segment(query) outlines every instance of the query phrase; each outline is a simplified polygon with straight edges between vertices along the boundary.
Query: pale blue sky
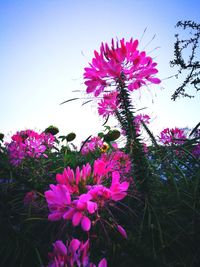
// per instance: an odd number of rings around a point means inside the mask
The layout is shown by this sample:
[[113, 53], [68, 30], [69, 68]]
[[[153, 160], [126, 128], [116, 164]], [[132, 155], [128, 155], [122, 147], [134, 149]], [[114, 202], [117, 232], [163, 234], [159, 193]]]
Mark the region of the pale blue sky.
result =
[[[169, 62], [173, 57], [173, 45], [175, 40], [174, 35], [177, 31], [174, 27], [178, 20], [194, 20], [199, 23], [200, 1], [172, 0], [165, 1], [157, 0], [81, 0], [12, 0], [0, 0], [0, 97], [1, 101], [0, 108], [0, 131], [6, 134], [27, 128], [42, 130], [52, 124], [60, 128], [62, 134], [72, 131], [76, 132], [79, 140], [86, 138], [89, 134], [96, 134], [101, 127], [102, 120], [98, 117], [95, 106], [88, 105], [81, 107], [81, 101], [73, 102], [60, 106], [59, 103], [72, 97], [83, 96], [83, 93], [73, 93], [72, 90], [80, 90], [84, 92], [85, 88], [82, 77], [83, 71], [92, 57], [94, 49], [98, 50], [101, 42], [105, 41], [109, 42], [114, 37], [130, 39], [131, 37], [140, 39], [145, 28], [148, 28], [140, 45], [140, 49], [144, 48], [156, 33], [155, 39], [145, 48], [149, 52], [157, 46], [161, 47], [150, 54], [158, 62], [159, 76], [162, 80], [176, 73], [175, 69], [169, 68]], [[179, 83], [176, 79], [163, 80], [162, 85], [141, 89], [139, 93], [133, 95], [133, 99], [137, 108], [148, 107], [145, 112], [152, 116], [152, 126], [155, 133], [166, 127], [193, 127], [199, 122], [199, 95], [194, 99], [181, 99], [174, 102], [170, 100], [171, 95]]]

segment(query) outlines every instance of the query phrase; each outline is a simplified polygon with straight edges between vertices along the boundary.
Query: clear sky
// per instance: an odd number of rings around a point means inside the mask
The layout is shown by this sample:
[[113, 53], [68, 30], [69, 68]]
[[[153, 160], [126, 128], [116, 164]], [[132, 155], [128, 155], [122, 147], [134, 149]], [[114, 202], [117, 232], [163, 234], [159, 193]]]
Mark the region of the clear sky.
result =
[[[92, 58], [94, 49], [98, 50], [101, 42], [110, 42], [112, 37], [130, 39], [131, 37], [140, 39], [145, 28], [147, 29], [140, 45], [141, 50], [145, 48], [158, 64], [159, 76], [163, 81], [160, 85], [153, 86], [149, 89], [144, 88], [132, 96], [137, 108], [147, 107], [146, 112], [152, 116], [152, 126], [155, 133], [166, 127], [194, 127], [199, 121], [199, 104], [200, 96], [198, 95], [193, 99], [180, 99], [175, 102], [169, 99], [179, 83], [175, 78], [166, 80], [165, 78], [176, 73], [175, 69], [170, 68], [169, 61], [173, 59], [174, 34], [178, 31], [174, 26], [180, 20], [192, 20], [199, 22], [200, 1], [188, 0], [106, 0], [0, 0], [0, 115], [0, 132], [7, 134], [28, 128], [38, 130], [42, 130], [52, 124], [60, 128], [62, 134], [75, 131], [79, 140], [86, 138], [91, 134], [96, 134], [101, 127], [102, 121], [97, 114], [95, 104], [81, 105], [83, 100], [60, 105], [61, 102], [74, 97], [85, 97], [83, 93], [85, 89], [82, 78], [83, 70]], [[155, 33], [156, 37], [148, 44]], [[79, 93], [71, 92], [80, 89]], [[159, 48], [151, 52], [155, 47]]]

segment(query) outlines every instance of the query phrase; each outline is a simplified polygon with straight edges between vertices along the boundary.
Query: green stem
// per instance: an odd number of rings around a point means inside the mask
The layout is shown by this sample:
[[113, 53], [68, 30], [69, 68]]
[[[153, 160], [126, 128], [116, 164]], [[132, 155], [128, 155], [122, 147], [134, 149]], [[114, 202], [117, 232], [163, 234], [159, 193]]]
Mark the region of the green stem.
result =
[[116, 111], [116, 116], [121, 126], [122, 130], [124, 130], [127, 138], [126, 147], [126, 151], [130, 156], [132, 163], [133, 168], [132, 172], [138, 186], [141, 192], [145, 195], [148, 193], [148, 182], [150, 174], [150, 170], [148, 162], [145, 154], [143, 150], [143, 146], [140, 138], [136, 133], [136, 128], [134, 124], [134, 110], [131, 101], [130, 94], [122, 80], [121, 84], [119, 81], [118, 93], [119, 92], [118, 98], [119, 100], [120, 106], [118, 111]]

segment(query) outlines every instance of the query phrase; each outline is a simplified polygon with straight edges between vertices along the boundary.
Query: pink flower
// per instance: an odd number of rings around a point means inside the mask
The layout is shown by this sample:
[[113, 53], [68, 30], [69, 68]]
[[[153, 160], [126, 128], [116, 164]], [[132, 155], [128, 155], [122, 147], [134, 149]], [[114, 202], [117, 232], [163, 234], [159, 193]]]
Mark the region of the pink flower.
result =
[[117, 90], [112, 92], [108, 94], [104, 94], [103, 97], [103, 98], [98, 104], [98, 113], [104, 117], [108, 116], [109, 115], [113, 115], [117, 109], [119, 105], [119, 102], [117, 98], [118, 94]]
[[110, 201], [117, 201], [121, 200], [127, 195], [127, 191], [129, 186], [129, 182], [120, 182], [120, 176], [119, 172], [113, 172], [112, 175], [112, 182], [110, 188], [105, 187], [107, 186], [100, 185], [96, 185], [88, 187], [88, 196], [89, 194], [92, 198], [94, 202], [95, 201], [100, 208], [104, 207], [107, 202]]
[[[53, 252], [49, 254], [50, 261], [47, 267], [65, 267], [63, 266], [72, 267], [78, 266], [81, 267], [96, 267], [96, 265], [91, 262], [90, 263], [89, 255], [90, 257], [89, 250], [90, 246], [89, 243], [89, 239], [85, 242], [83, 242], [77, 239], [72, 239], [69, 243], [67, 240], [66, 245], [60, 240], [57, 240], [53, 245]], [[99, 262], [98, 267], [107, 267], [107, 262], [105, 258], [104, 258]]]
[[87, 194], [83, 194], [81, 195], [80, 195], [79, 199], [74, 201], [75, 205], [76, 203], [75, 210], [76, 210], [72, 218], [72, 224], [75, 226], [79, 225], [81, 222], [81, 226], [84, 231], [89, 231], [91, 227], [91, 221], [87, 215], [86, 215], [87, 213], [92, 214], [94, 214], [96, 211], [98, 207], [96, 203], [92, 201], [91, 202], [92, 198], [91, 195]]
[[101, 159], [98, 159], [94, 161], [94, 170], [93, 174], [95, 178], [95, 183], [100, 184], [102, 181], [102, 177], [107, 177], [109, 172], [112, 170], [111, 167], [108, 162], [105, 161]]
[[127, 234], [125, 230], [122, 226], [118, 225], [117, 224], [117, 228], [119, 232], [122, 236], [123, 238], [127, 239]]
[[28, 130], [24, 131], [18, 132], [10, 138], [12, 138], [11, 142], [6, 144], [11, 164], [18, 166], [22, 161], [23, 160], [27, 158], [38, 158], [42, 156], [47, 157], [47, 155], [43, 153], [48, 149], [52, 148], [55, 141], [55, 137], [49, 133], [48, 134], [42, 133], [41, 134], [37, 133], [32, 130]]
[[95, 185], [90, 187], [88, 193], [97, 204], [98, 206], [98, 208], [103, 208], [109, 200], [110, 202], [112, 194], [109, 188], [106, 187], [102, 185]]
[[133, 122], [135, 126], [136, 130], [136, 134], [137, 134], [139, 135], [141, 131], [141, 127], [140, 129], [142, 122], [146, 124], [149, 124], [150, 122], [150, 117], [146, 114], [138, 114], [140, 115], [136, 115]]
[[103, 146], [103, 142], [101, 138], [97, 136], [98, 137], [94, 137], [87, 141], [84, 145], [81, 150], [82, 155], [85, 155], [89, 153], [89, 152], [93, 152], [97, 149], [102, 147]]
[[172, 129], [166, 128], [160, 133], [160, 137], [159, 138], [161, 143], [166, 144], [164, 145], [179, 144], [183, 144], [186, 139], [186, 134], [185, 136], [184, 130], [177, 128]]
[[57, 185], [50, 185], [51, 190], [46, 191], [45, 193], [45, 197], [47, 201], [49, 209], [51, 213], [48, 217], [49, 220], [54, 221], [60, 220], [63, 216], [65, 217], [68, 215], [71, 219], [74, 213], [74, 209], [71, 208], [71, 197], [69, 192], [66, 186], [64, 185], [59, 184]]
[[96, 96], [100, 95], [104, 91], [105, 87], [112, 85], [116, 85], [123, 81], [130, 91], [136, 90], [142, 86], [151, 83], [155, 84], [160, 83], [160, 80], [154, 76], [158, 72], [155, 67], [157, 64], [153, 62], [152, 58], [146, 55], [144, 51], [140, 52], [137, 49], [138, 44], [138, 40], [133, 41], [132, 39], [126, 42], [122, 38], [118, 43], [118, 40], [115, 44], [113, 38], [111, 46], [110, 48], [106, 42], [105, 44], [101, 43], [100, 52], [94, 51], [94, 57], [89, 67], [85, 68], [84, 78], [86, 79], [85, 84], [87, 87], [87, 93], [92, 93]]
[[116, 171], [112, 173], [112, 181], [110, 189], [111, 193], [111, 199], [115, 201], [117, 201], [121, 200], [127, 195], [127, 191], [129, 186], [129, 182], [124, 182], [120, 183], [120, 176], [119, 172]]
[[107, 267], [107, 260], [104, 258], [99, 262], [98, 267]]
[[90, 231], [92, 223], [90, 222], [96, 217], [98, 217], [95, 221], [98, 221], [99, 215], [100, 211], [108, 204], [111, 202], [121, 201], [126, 196], [129, 185], [129, 182], [125, 181], [121, 181], [121, 177], [124, 174], [114, 170], [113, 166], [108, 164], [110, 162], [99, 159], [94, 162], [93, 172], [92, 173], [90, 164], [83, 165], [81, 170], [78, 166], [75, 171], [68, 167], [67, 167], [62, 174], [57, 174], [56, 179], [59, 184], [55, 185], [50, 185], [50, 190], [46, 191], [45, 194], [46, 199], [50, 212], [48, 219], [52, 221], [56, 221], [62, 219], [67, 220], [71, 220], [73, 226], [75, 227], [81, 225], [82, 230], [87, 232]]
[[53, 245], [54, 249], [52, 253], [49, 253], [50, 261], [47, 267], [61, 267], [65, 266], [74, 267], [76, 263], [76, 266], [81, 266], [85, 267], [89, 265], [89, 241], [88, 239], [85, 243], [80, 241], [77, 239], [72, 239], [70, 243], [68, 242], [67, 241], [66, 245], [61, 241], [60, 240], [56, 241]]
[[110, 171], [116, 171], [120, 172], [120, 174], [124, 175], [129, 173], [131, 168], [131, 161], [129, 155], [126, 154], [122, 151], [117, 149], [110, 154], [103, 154], [100, 159], [105, 162], [106, 166], [107, 164], [107, 169]]
[[79, 167], [77, 167], [75, 172], [69, 167], [65, 168], [62, 174], [58, 174], [56, 175], [56, 179], [59, 184], [65, 184], [67, 187], [69, 192], [75, 194], [79, 194], [80, 190], [80, 189], [84, 189], [84, 185], [86, 185], [87, 181], [87, 180], [91, 175], [91, 167], [89, 163], [88, 162], [85, 166], [84, 164], [81, 170]]

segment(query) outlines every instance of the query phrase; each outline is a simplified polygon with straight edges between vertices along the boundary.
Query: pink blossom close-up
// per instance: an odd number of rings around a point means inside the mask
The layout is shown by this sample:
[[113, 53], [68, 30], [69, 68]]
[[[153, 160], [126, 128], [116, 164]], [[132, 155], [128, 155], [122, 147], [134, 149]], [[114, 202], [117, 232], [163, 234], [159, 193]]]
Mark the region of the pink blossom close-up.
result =
[[138, 51], [138, 40], [134, 40], [131, 38], [128, 42], [123, 39], [122, 40], [114, 42], [113, 38], [110, 46], [106, 43], [102, 43], [100, 48], [100, 52], [94, 51], [94, 57], [89, 65], [85, 70], [84, 76], [87, 93], [94, 93], [94, 96], [99, 96], [106, 88], [110, 89], [112, 85], [119, 86], [120, 82], [124, 82], [126, 87], [131, 91], [139, 89], [141, 86], [151, 84], [151, 83], [156, 84], [160, 83], [160, 80], [154, 75], [158, 72], [156, 68], [156, 64], [150, 56], [147, 56], [145, 51]]
[[167, 128], [166, 128], [161, 132], [159, 138], [161, 143], [165, 144], [163, 145], [179, 144], [179, 145], [184, 143], [186, 139], [186, 136], [183, 129], [176, 128], [171, 129]]
[[141, 132], [141, 127], [142, 123], [149, 124], [150, 122], [150, 116], [146, 114], [139, 114], [137, 115], [136, 115], [133, 121], [134, 124], [136, 129], [136, 134], [138, 134], [138, 136]]
[[48, 156], [44, 153], [47, 149], [51, 149], [53, 146], [55, 141], [55, 137], [52, 134], [48, 133], [42, 133], [40, 134], [32, 130], [24, 130], [26, 131], [21, 131], [16, 133], [16, 134], [11, 137], [12, 141], [10, 143], [6, 143], [6, 146], [8, 150], [9, 158], [12, 165], [19, 166], [22, 161], [23, 160], [27, 158], [35, 158], [46, 157]]
[[129, 183], [123, 179], [123, 172], [122, 174], [118, 171], [111, 169], [111, 166], [107, 166], [108, 163], [98, 158], [94, 163], [93, 172], [89, 163], [88, 163], [81, 168], [77, 167], [75, 172], [69, 167], [65, 168], [62, 174], [57, 174], [56, 179], [58, 183], [57, 185], [50, 185], [50, 190], [45, 191], [45, 196], [50, 213], [48, 217], [49, 221], [57, 221], [62, 219], [70, 221], [74, 227], [81, 226], [82, 230], [86, 232], [90, 231], [92, 225], [91, 216], [92, 214], [93, 219], [99, 217], [102, 210], [107, 205], [112, 202], [114, 203], [123, 199], [127, 196], [127, 191], [129, 187]]
[[113, 115], [117, 109], [119, 105], [119, 102], [117, 98], [118, 94], [118, 92], [117, 91], [113, 91], [113, 92], [106, 94], [103, 95], [103, 99], [98, 103], [98, 113], [104, 117], [111, 115]]
[[[53, 245], [53, 252], [49, 253], [49, 263], [46, 267], [73, 267], [77, 266], [82, 267], [96, 267], [95, 263], [90, 262], [90, 260], [89, 255], [90, 257], [89, 248], [90, 250], [89, 238], [88, 240], [84, 242], [74, 238], [69, 242], [68, 240], [65, 245], [62, 240], [57, 240]], [[99, 262], [98, 267], [107, 267], [107, 260], [104, 258]]]
[[96, 136], [98, 137], [93, 137], [88, 140], [85, 144], [83, 144], [81, 151], [82, 155], [86, 155], [91, 152], [93, 152], [97, 149], [101, 149], [102, 146], [103, 148], [103, 141], [100, 137]]

